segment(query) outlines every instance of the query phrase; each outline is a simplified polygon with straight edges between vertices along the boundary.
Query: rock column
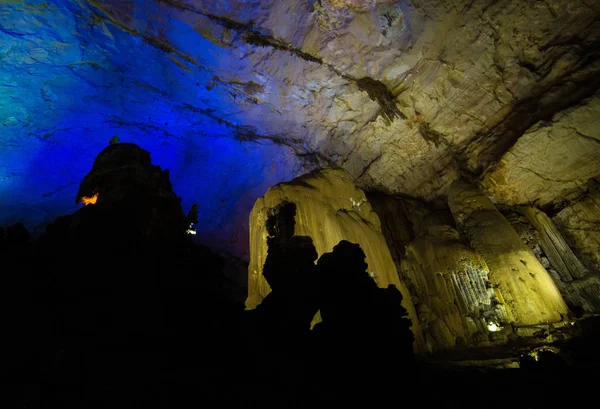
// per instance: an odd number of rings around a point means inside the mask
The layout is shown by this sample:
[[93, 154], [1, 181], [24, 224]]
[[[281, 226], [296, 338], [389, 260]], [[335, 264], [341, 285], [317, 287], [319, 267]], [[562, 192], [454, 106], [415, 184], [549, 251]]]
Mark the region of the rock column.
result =
[[263, 267], [267, 255], [268, 241], [274, 234], [310, 236], [319, 256], [332, 250], [343, 239], [360, 245], [365, 254], [369, 273], [379, 287], [384, 288], [391, 284], [395, 285], [403, 296], [402, 304], [407, 311], [412, 322], [412, 330], [415, 336], [414, 352], [420, 352], [424, 350], [423, 338], [416, 313], [409, 293], [405, 285], [400, 281], [397, 270], [381, 230], [381, 226], [378, 216], [372, 209], [363, 191], [356, 187], [350, 175], [339, 169], [322, 169], [273, 187], [261, 198], [256, 202], [250, 216], [250, 257], [248, 281], [248, 298], [245, 305], [249, 309], [254, 309], [271, 290], [262, 273]]
[[502, 338], [488, 328], [500, 328], [502, 323], [506, 321], [504, 306], [499, 303], [494, 289], [489, 284], [489, 269], [481, 256], [461, 243], [458, 232], [449, 225], [434, 225], [429, 228], [427, 234], [417, 238], [407, 245], [406, 254], [401, 263], [401, 275], [410, 284], [409, 289], [417, 294], [416, 307], [428, 348], [431, 352], [454, 347], [458, 345], [465, 346], [483, 345]]
[[522, 241], [510, 224], [486, 196], [480, 193], [473, 185], [457, 179], [451, 186], [449, 193], [449, 205], [458, 226], [464, 229], [474, 249], [485, 259], [490, 271], [490, 281], [497, 291], [500, 300], [505, 303], [509, 321], [516, 326], [527, 326], [557, 322], [567, 316], [568, 309], [556, 285], [546, 270]]
[[555, 277], [556, 283], [569, 305], [582, 308], [586, 312], [596, 313], [600, 312], [600, 276], [591, 273], [580, 261], [573, 252], [558, 229], [549, 217], [542, 211], [533, 207], [523, 207], [521, 211], [540, 234], [540, 246], [549, 260], [551, 265], [556, 271]]

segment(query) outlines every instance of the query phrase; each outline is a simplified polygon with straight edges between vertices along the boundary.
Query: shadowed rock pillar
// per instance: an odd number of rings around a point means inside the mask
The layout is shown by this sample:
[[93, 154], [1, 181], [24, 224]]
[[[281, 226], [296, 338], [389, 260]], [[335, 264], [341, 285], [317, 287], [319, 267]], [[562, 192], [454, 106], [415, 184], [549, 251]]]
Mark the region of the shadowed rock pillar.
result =
[[581, 261], [589, 270], [600, 275], [600, 183], [596, 182], [590, 185], [590, 190], [581, 198], [577, 201], [569, 204], [562, 210], [552, 218], [554, 222], [572, 248], [573, 248]]
[[254, 309], [271, 290], [262, 273], [263, 267], [267, 254], [269, 240], [276, 237], [287, 238], [293, 235], [311, 236], [319, 257], [329, 252], [343, 239], [360, 245], [365, 254], [369, 273], [379, 287], [384, 288], [391, 284], [395, 285], [403, 296], [402, 304], [409, 314], [415, 339], [415, 351], [419, 352], [425, 350], [417, 316], [408, 291], [399, 278], [396, 268], [382, 232], [379, 219], [366, 198], [364, 192], [356, 187], [350, 175], [341, 170], [322, 169], [273, 187], [261, 198], [256, 201], [250, 216], [250, 254], [247, 308]]
[[529, 221], [536, 229], [540, 234], [540, 243], [546, 255], [552, 264], [557, 270], [562, 281], [570, 281], [584, 277], [588, 274], [587, 270], [576, 257], [552, 221], [544, 212], [532, 207], [522, 207], [522, 211]]
[[556, 283], [569, 305], [582, 308], [584, 311], [593, 313], [600, 312], [600, 277], [591, 273], [577, 258], [552, 220], [542, 211], [533, 207], [524, 207], [520, 210], [539, 233], [541, 246], [555, 271], [554, 276]]
[[499, 297], [506, 305], [509, 321], [516, 326], [527, 326], [561, 321], [567, 314], [568, 309], [561, 295], [549, 274], [537, 259], [520, 239], [517, 233], [487, 197], [480, 193], [473, 185], [457, 179], [451, 186], [449, 193], [449, 205], [458, 226], [464, 229], [473, 247], [485, 260], [490, 270], [490, 281], [498, 291]]
[[179, 199], [173, 191], [170, 181], [169, 171], [152, 164], [149, 152], [132, 143], [119, 143], [110, 145], [96, 156], [92, 169], [82, 181], [76, 197], [76, 202], [94, 206], [99, 210], [123, 215], [124, 221], [132, 230], [146, 239], [173, 240], [180, 238], [187, 227]]

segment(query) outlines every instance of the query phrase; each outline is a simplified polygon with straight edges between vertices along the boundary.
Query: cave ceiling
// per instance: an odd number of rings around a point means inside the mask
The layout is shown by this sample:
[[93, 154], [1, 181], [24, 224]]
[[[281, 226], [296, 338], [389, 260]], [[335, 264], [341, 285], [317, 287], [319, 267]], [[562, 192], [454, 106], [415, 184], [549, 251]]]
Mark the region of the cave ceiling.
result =
[[350, 172], [360, 187], [429, 200], [444, 198], [449, 184], [459, 176], [475, 180], [497, 204], [552, 206], [577, 193], [600, 173], [600, 3], [593, 0], [496, 1], [484, 0], [395, 1], [391, 0], [87, 0], [4, 0], [0, 14], [0, 224], [23, 220], [34, 229], [73, 209], [76, 190], [98, 153], [113, 136], [150, 150], [154, 163], [170, 170], [175, 191], [183, 198], [184, 209], [197, 202], [201, 206], [201, 239], [223, 247], [234, 245], [240, 254], [247, 245], [247, 218], [254, 201], [273, 185], [319, 166], [339, 166]]

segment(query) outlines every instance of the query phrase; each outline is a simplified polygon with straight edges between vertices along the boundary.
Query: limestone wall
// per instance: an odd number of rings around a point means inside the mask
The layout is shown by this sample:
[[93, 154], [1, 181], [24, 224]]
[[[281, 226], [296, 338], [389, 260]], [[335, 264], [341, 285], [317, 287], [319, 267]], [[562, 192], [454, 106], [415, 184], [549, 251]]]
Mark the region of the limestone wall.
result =
[[546, 270], [523, 242], [509, 223], [488, 198], [471, 185], [458, 179], [452, 184], [449, 194], [449, 205], [458, 225], [465, 231], [473, 248], [484, 258], [490, 270], [490, 281], [497, 290], [499, 298], [505, 303], [509, 321], [515, 326], [526, 326], [558, 322], [567, 317], [568, 309], [557, 287]]
[[[262, 274], [262, 267], [267, 256], [268, 220], [285, 202], [296, 204], [294, 234], [311, 236], [319, 255], [329, 252], [342, 239], [360, 244], [365, 253], [370, 273], [379, 286], [396, 285], [404, 296], [403, 304], [412, 319], [416, 350], [430, 353], [454, 348], [482, 346], [503, 343], [515, 334], [527, 336], [535, 326], [565, 321], [570, 312], [567, 303], [592, 313], [596, 308], [596, 277], [590, 269], [583, 265], [571, 250], [573, 241], [579, 240], [590, 253], [595, 252], [594, 241], [582, 242], [583, 236], [565, 235], [565, 241], [559, 228], [569, 222], [573, 224], [572, 210], [564, 210], [556, 225], [540, 210], [533, 208], [512, 209], [511, 213], [521, 220], [535, 237], [535, 244], [524, 240], [492, 202], [472, 185], [462, 181], [453, 183], [448, 199], [448, 208], [443, 202], [437, 205], [382, 195], [370, 195], [373, 207], [363, 192], [355, 186], [350, 175], [341, 170], [323, 169], [274, 187], [256, 202], [250, 217], [250, 254], [247, 308], [252, 309], [271, 291]], [[596, 216], [594, 203], [580, 204], [576, 208], [590, 207], [589, 216]], [[532, 252], [532, 243], [539, 254]]]
[[533, 207], [525, 207], [520, 209], [539, 233], [539, 244], [549, 262], [548, 270], [566, 301], [573, 308], [578, 309], [582, 312], [595, 313], [600, 312], [600, 275], [593, 273], [584, 266], [574, 253], [553, 221], [542, 211]]
[[380, 195], [367, 195], [382, 223], [382, 230], [399, 271], [401, 280], [407, 285], [417, 312], [428, 351], [433, 352], [458, 347], [471, 347], [503, 342], [510, 331], [502, 331], [502, 323], [506, 322], [506, 313], [489, 281], [489, 270], [483, 258], [467, 245], [456, 229], [453, 217], [444, 204], [425, 203], [405, 198]]
[[591, 190], [589, 194], [584, 198], [567, 206], [553, 218], [558, 228], [564, 235], [571, 247], [579, 250], [580, 258], [587, 268], [596, 273], [600, 273], [600, 186], [596, 185]]
[[506, 313], [489, 281], [489, 270], [484, 259], [474, 251], [462, 243], [458, 232], [448, 225], [438, 225], [430, 228], [427, 234], [414, 239], [406, 248], [406, 256], [401, 263], [401, 276], [415, 295], [414, 301], [428, 348], [431, 352], [458, 346], [474, 346], [502, 340], [502, 336], [489, 330], [501, 327], [501, 323], [506, 322]]

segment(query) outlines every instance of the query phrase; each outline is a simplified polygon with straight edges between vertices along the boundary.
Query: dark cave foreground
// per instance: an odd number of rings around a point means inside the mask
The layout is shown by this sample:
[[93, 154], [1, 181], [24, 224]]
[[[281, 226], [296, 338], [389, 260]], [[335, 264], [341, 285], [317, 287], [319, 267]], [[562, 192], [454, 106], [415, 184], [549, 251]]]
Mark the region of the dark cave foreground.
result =
[[[405, 310], [399, 305], [402, 297], [396, 287], [378, 288], [368, 274], [361, 246], [344, 241], [319, 259], [310, 237], [292, 236], [270, 241], [264, 274], [273, 290], [255, 310], [245, 311], [239, 287], [244, 285], [226, 278], [227, 260], [194, 242], [186, 232], [195, 219], [193, 212], [186, 217], [170, 184], [168, 172], [151, 164], [149, 153], [132, 144], [113, 144], [100, 153], [77, 193], [77, 201], [91, 202], [74, 213], [57, 219], [40, 238], [33, 241], [20, 223], [0, 230], [0, 250], [4, 332], [8, 341], [1, 354], [11, 408], [109, 408], [222, 406], [227, 407], [309, 407], [325, 405], [410, 406], [453, 408], [498, 408], [597, 407], [591, 399], [599, 360], [600, 324], [596, 318], [583, 321], [577, 334], [561, 348], [568, 356], [542, 351], [534, 358], [524, 355], [519, 369], [498, 369], [441, 365], [434, 357], [415, 357], [412, 350], [413, 337]], [[507, 355], [514, 346], [487, 351], [491, 357]], [[311, 322], [318, 310], [323, 320], [311, 330]], [[467, 356], [445, 357], [444, 362], [466, 360]]]

